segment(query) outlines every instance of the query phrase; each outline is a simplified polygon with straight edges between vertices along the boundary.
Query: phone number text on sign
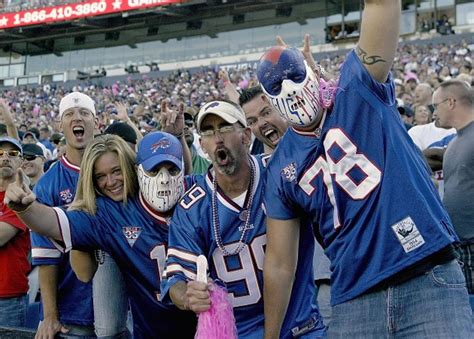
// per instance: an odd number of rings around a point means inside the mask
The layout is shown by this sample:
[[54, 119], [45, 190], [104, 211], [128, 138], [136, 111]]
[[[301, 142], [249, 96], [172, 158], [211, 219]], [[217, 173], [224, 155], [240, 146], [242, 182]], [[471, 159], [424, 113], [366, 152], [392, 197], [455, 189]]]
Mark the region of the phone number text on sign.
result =
[[92, 16], [108, 14], [157, 6], [167, 5], [175, 3], [180, 3], [184, 0], [89, 0], [74, 4], [47, 7], [13, 13], [0, 13], [0, 29], [10, 28], [31, 25], [71, 20]]
[[93, 3], [88, 3], [51, 8], [38, 10], [26, 11], [23, 13], [18, 13], [14, 15], [13, 25], [29, 24], [33, 24], [64, 19], [70, 19], [90, 15], [95, 15], [105, 13], [108, 5], [104, 2], [95, 2]]

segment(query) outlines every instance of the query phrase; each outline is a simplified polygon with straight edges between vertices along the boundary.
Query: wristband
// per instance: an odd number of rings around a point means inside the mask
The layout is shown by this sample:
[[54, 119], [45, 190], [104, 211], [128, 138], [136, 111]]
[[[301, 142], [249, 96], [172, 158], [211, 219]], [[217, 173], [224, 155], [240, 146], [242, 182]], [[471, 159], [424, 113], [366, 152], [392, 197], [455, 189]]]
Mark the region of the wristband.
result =
[[15, 213], [20, 214], [22, 214], [26, 212], [31, 208], [34, 203], [34, 200], [33, 202], [29, 204], [26, 208], [20, 211], [16, 210], [15, 211], [14, 209]]

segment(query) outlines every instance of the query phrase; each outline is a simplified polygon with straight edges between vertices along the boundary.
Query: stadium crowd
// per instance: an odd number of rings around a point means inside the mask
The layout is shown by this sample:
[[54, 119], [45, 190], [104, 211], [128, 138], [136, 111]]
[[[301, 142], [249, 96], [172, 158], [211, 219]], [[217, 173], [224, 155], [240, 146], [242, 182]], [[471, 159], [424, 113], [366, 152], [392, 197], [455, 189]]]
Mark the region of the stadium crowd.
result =
[[[196, 110], [204, 103], [224, 97], [223, 89], [226, 81], [231, 81], [239, 90], [254, 86], [258, 82], [254, 70], [249, 67], [228, 70], [229, 78], [219, 77], [219, 70], [214, 68], [204, 68], [192, 73], [187, 70], [174, 71], [167, 75], [150, 79], [145, 73], [140, 80], [129, 79], [115, 82], [110, 86], [103, 86], [98, 82], [83, 82], [75, 85], [49, 84], [33, 87], [21, 86], [4, 90], [2, 95], [10, 104], [17, 125], [26, 125], [27, 129], [48, 126], [51, 132], [59, 132], [54, 120], [57, 116], [59, 102], [63, 95], [70, 91], [81, 91], [92, 97], [97, 104], [97, 109], [101, 122], [101, 128], [105, 128], [110, 123], [112, 106], [118, 100], [128, 106], [130, 115], [143, 131], [150, 131], [157, 126], [161, 100], [168, 99], [172, 107], [182, 102]], [[428, 83], [433, 91], [443, 81], [459, 77], [471, 83], [474, 76], [473, 64], [473, 53], [468, 47], [468, 43], [464, 41], [456, 44], [451, 43], [433, 45], [428, 42], [424, 44], [402, 44], [399, 48], [393, 67], [394, 80], [397, 86], [397, 97], [403, 101], [403, 106], [409, 107], [408, 114], [415, 110], [416, 86], [421, 83]], [[318, 61], [329, 74], [337, 74], [345, 56], [343, 53], [338, 55], [322, 56]]]
[[[94, 255], [79, 251], [71, 253], [71, 264], [80, 281], [68, 286], [60, 281], [48, 282], [67, 291], [82, 289], [81, 296], [97, 297], [89, 282], [98, 266], [109, 260], [120, 268], [108, 282], [102, 281], [102, 287], [115, 283], [115, 276], [126, 281], [124, 289], [129, 293], [134, 324], [133, 333], [144, 338], [150, 333], [163, 330], [163, 336], [169, 336], [165, 329], [157, 327], [154, 316], [160, 312], [182, 317], [189, 310], [200, 312], [210, 307], [207, 283], [178, 284], [194, 276], [188, 273], [197, 269], [188, 262], [196, 259], [191, 253], [212, 250], [205, 246], [215, 237], [214, 250], [232, 256], [243, 251], [246, 231], [252, 239], [251, 253], [243, 252], [255, 266], [255, 272], [261, 268], [258, 258], [261, 235], [265, 233], [264, 214], [260, 206], [264, 202], [263, 179], [267, 158], [255, 156], [247, 163], [247, 149], [251, 148], [252, 154], [273, 152], [289, 125], [268, 113], [271, 127], [262, 132], [257, 122], [264, 118], [249, 119], [251, 110], [248, 105], [253, 99], [268, 96], [268, 88], [260, 89], [256, 70], [248, 67], [226, 69], [205, 68], [195, 71], [181, 70], [152, 78], [145, 74], [140, 79], [124, 78], [105, 87], [98, 81], [9, 88], [3, 90], [0, 105], [0, 139], [2, 159], [13, 159], [0, 174], [0, 196], [8, 195], [16, 205], [10, 205], [37, 234], [33, 236], [33, 265], [60, 265], [44, 258], [63, 260], [59, 249], [103, 249], [110, 257], [95, 251]], [[445, 154], [458, 161], [466, 161], [458, 154], [446, 152], [451, 141], [456, 140], [456, 147], [466, 153], [465, 120], [472, 125], [472, 107], [455, 112], [464, 119], [448, 119], [439, 106], [464, 101], [455, 96], [467, 89], [458, 90], [456, 86], [469, 88], [472, 106], [473, 54], [466, 41], [455, 44], [400, 44], [392, 68], [398, 111], [413, 142], [422, 152], [441, 198], [445, 194], [456, 216], [450, 216], [460, 224], [465, 223], [465, 215], [452, 205], [460, 201], [451, 193], [458, 188], [451, 180], [447, 193], [444, 189], [443, 158]], [[146, 298], [160, 290], [147, 268], [160, 262], [158, 246], [134, 252], [126, 246], [133, 247], [142, 230], [130, 226], [132, 222], [141, 223], [153, 230], [140, 236], [154, 237], [153, 227], [163, 227], [162, 241], [167, 244], [170, 224], [170, 252], [165, 274], [173, 284], [161, 286], [161, 293], [177, 307]], [[60, 313], [55, 307], [43, 310], [55, 310], [54, 320], [40, 325], [41, 338], [49, 338], [58, 333], [94, 337], [94, 317], [85, 306], [91, 301], [84, 297], [82, 320], [62, 318], [61, 312], [73, 311], [60, 303], [65, 294], [49, 295], [44, 296], [63, 306]], [[283, 331], [299, 335], [312, 331], [313, 336], [324, 337], [329, 318], [312, 309], [306, 314], [290, 301], [287, 313], [296, 312], [293, 318], [310, 317], [312, 322], [296, 325], [287, 319], [280, 319]], [[317, 57], [321, 67], [319, 76], [330, 84], [341, 73], [342, 65], [355, 62], [353, 53]], [[263, 305], [261, 301], [243, 311], [256, 313], [248, 325], [236, 310], [239, 334], [252, 335], [259, 320], [259, 336], [263, 335]], [[157, 203], [150, 191], [164, 184], [153, 179], [163, 176], [173, 183], [172, 189], [179, 193], [164, 204]], [[245, 222], [241, 236], [223, 243], [225, 221]], [[104, 337], [127, 338], [130, 328], [125, 328], [127, 315], [125, 311], [117, 321], [115, 332], [98, 335]], [[467, 240], [460, 259], [471, 260], [472, 231], [463, 226], [460, 240]], [[443, 252], [441, 259], [432, 257], [418, 269], [432, 269], [431, 262], [445, 264], [452, 254]], [[213, 279], [232, 273], [234, 264], [221, 257], [228, 271], [209, 272]], [[466, 265], [464, 269], [470, 295], [474, 293], [472, 273]], [[119, 246], [112, 242], [122, 237], [122, 228], [115, 235], [113, 229], [120, 223], [128, 241]], [[27, 228], [10, 212], [6, 220], [22, 230]], [[95, 314], [113, 312], [118, 305], [112, 303], [110, 309], [93, 307]], [[226, 206], [242, 212], [231, 216], [217, 210]], [[192, 243], [181, 244], [192, 227], [196, 236]], [[97, 213], [97, 220], [77, 210], [78, 206]], [[300, 244], [302, 251], [314, 253], [313, 244]], [[133, 155], [125, 141], [137, 152], [137, 169], [133, 165]], [[72, 204], [68, 212], [47, 207]], [[156, 150], [164, 154], [159, 162], [151, 162]], [[235, 149], [229, 149], [219, 144], [226, 137]], [[458, 175], [452, 162], [448, 168], [451, 178]], [[418, 235], [412, 239], [420, 246], [427, 240]], [[20, 252], [30, 247], [27, 239], [22, 239]], [[201, 220], [209, 210], [213, 217], [202, 225]], [[110, 182], [124, 182], [123, 193]], [[80, 166], [82, 159], [89, 159], [90, 169]], [[29, 179], [29, 185], [24, 184], [19, 167]], [[121, 216], [122, 201], [127, 202], [127, 212]], [[15, 326], [26, 326], [26, 320], [18, 318]], [[236, 291], [233, 303], [244, 303]], [[74, 125], [71, 121], [78, 115], [83, 123]], [[187, 326], [193, 326], [194, 319], [183, 318]], [[375, 285], [372, 293], [384, 289], [385, 285]], [[93, 137], [100, 134], [117, 134], [122, 138], [103, 136]], [[208, 175], [197, 178], [183, 176], [201, 173]], [[44, 235], [54, 240], [54, 246], [46, 242]], [[26, 254], [21, 269], [27, 271]], [[145, 315], [141, 307], [155, 310]], [[233, 160], [236, 164], [231, 171], [228, 166]], [[313, 286], [305, 292], [316, 294]], [[466, 190], [465, 195], [474, 196], [474, 192]], [[413, 250], [404, 244], [405, 253]], [[233, 171], [241, 173], [237, 181]], [[39, 202], [34, 203], [33, 189]], [[219, 229], [219, 215], [224, 226]], [[299, 284], [303, 278], [296, 273]], [[17, 159], [20, 150], [23, 160]], [[311, 276], [312, 283], [319, 278]], [[190, 193], [183, 192], [193, 186]], [[101, 150], [94, 154], [94, 147]], [[211, 163], [213, 169], [206, 172]]]

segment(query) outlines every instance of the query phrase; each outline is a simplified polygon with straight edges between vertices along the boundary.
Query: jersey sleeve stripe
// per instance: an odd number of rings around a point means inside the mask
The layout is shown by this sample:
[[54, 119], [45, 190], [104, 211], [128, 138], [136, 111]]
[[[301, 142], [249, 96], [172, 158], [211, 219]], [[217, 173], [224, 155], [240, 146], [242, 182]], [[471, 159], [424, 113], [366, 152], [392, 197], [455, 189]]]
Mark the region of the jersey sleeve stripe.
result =
[[53, 208], [56, 213], [57, 219], [60, 229], [62, 240], [64, 244], [64, 246], [53, 239], [51, 239], [52, 243], [60, 250], [64, 252], [69, 252], [72, 248], [72, 242], [71, 237], [70, 226], [69, 221], [66, 214], [62, 209], [57, 207], [53, 207]]
[[35, 258], [39, 259], [42, 258], [60, 258], [61, 256], [61, 252], [55, 249], [37, 248], [33, 248], [31, 254], [32, 252], [32, 257]]
[[197, 277], [195, 273], [185, 268], [179, 264], [174, 263], [174, 264], [167, 265], [164, 275], [168, 278], [173, 275], [179, 273], [181, 273], [185, 275], [188, 279], [192, 280], [196, 280]]
[[193, 254], [189, 252], [182, 251], [175, 248], [169, 248], [167, 254], [168, 257], [172, 256], [177, 258], [194, 264], [197, 262], [197, 258], [198, 256]]

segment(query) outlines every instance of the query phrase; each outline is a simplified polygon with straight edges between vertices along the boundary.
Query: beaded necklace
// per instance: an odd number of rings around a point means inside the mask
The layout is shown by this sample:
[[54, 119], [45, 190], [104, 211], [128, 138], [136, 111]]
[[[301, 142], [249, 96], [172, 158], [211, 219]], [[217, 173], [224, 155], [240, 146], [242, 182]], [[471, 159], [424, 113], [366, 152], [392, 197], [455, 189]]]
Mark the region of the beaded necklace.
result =
[[215, 238], [218, 248], [222, 251], [225, 256], [234, 255], [238, 254], [242, 250], [246, 244], [244, 239], [247, 231], [249, 229], [250, 215], [251, 208], [253, 200], [253, 190], [255, 171], [255, 166], [253, 163], [252, 159], [249, 159], [251, 172], [250, 175], [250, 179], [248, 191], [249, 197], [242, 213], [246, 214], [245, 222], [243, 231], [239, 240], [237, 248], [233, 251], [229, 252], [223, 244], [222, 239], [220, 232], [220, 226], [218, 213], [217, 200], [217, 187], [216, 176], [215, 173], [213, 179], [212, 202], [212, 212], [213, 230]]

